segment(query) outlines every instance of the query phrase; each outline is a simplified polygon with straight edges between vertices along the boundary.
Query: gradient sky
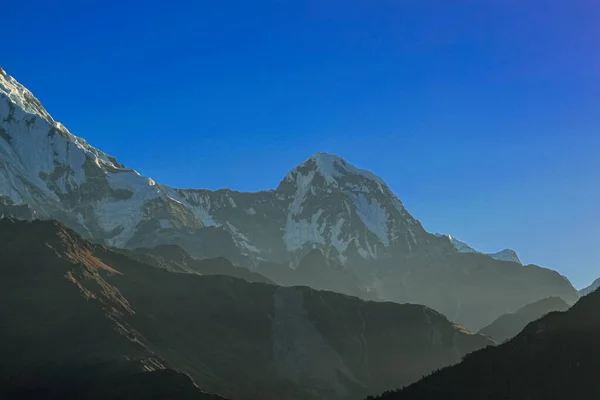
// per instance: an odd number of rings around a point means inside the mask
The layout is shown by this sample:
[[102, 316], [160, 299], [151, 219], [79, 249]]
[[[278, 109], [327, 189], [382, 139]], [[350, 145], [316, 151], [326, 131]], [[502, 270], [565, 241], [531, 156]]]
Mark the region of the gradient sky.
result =
[[0, 65], [37, 95], [51, 114], [77, 135], [159, 182], [181, 187], [251, 190], [274, 188], [289, 169], [320, 150], [336, 154], [381, 176], [429, 231], [450, 233], [482, 251], [495, 251], [508, 247], [516, 249], [523, 261], [557, 269], [580, 288], [600, 275], [600, 7], [597, 0], [408, 0], [132, 1], [125, 0], [35, 1], [3, 2]]

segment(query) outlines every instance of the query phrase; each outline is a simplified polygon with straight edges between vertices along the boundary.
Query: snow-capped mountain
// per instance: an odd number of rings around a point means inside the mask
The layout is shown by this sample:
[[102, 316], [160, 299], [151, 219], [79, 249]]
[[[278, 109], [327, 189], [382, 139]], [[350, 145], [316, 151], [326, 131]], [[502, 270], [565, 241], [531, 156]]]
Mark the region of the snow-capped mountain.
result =
[[422, 227], [406, 210], [400, 201], [382, 180], [371, 173], [354, 167], [341, 158], [328, 154], [318, 153], [288, 173], [275, 190], [255, 193], [241, 193], [228, 190], [213, 191], [203, 190], [179, 190], [162, 186], [163, 190], [170, 196], [183, 204], [202, 220], [203, 225], [219, 227], [229, 232], [243, 253], [260, 259], [280, 261], [296, 261], [314, 248], [322, 249], [331, 257], [343, 263], [350, 259], [374, 259], [388, 256], [397, 252], [409, 254], [428, 242], [431, 238]]
[[462, 253], [469, 253], [484, 254], [489, 256], [495, 259], [500, 261], [504, 261], [515, 262], [522, 265], [522, 263], [517, 254], [514, 250], [510, 249], [505, 249], [495, 253], [482, 253], [476, 250], [470, 246], [466, 243], [450, 235], [436, 234], [436, 236], [441, 237], [447, 237], [454, 248], [458, 251]]
[[139, 175], [136, 171], [126, 168], [111, 157], [89, 145], [86, 141], [73, 135], [61, 124], [53, 120], [32, 93], [0, 69], [0, 198], [5, 205], [26, 205], [34, 210], [39, 218], [53, 218], [63, 221], [88, 237], [106, 241], [112, 245], [125, 247], [143, 226], [143, 222], [153, 220], [160, 224], [198, 228], [203, 226], [202, 222], [185, 207], [165, 194], [153, 180]]
[[[290, 267], [295, 268], [316, 248], [328, 261], [318, 265], [329, 266], [329, 288], [341, 276], [346, 282], [345, 293], [367, 293], [369, 298], [424, 304], [471, 328], [481, 328], [500, 315], [546, 297], [561, 296], [568, 302], [576, 301], [577, 294], [568, 281], [555, 272], [533, 266], [526, 268], [510, 263], [501, 263], [489, 257], [465, 257], [468, 245], [461, 247], [451, 239], [429, 234], [409, 213], [384, 181], [370, 172], [354, 167], [340, 157], [318, 153], [287, 173], [274, 190], [251, 193], [222, 190], [215, 191], [171, 188], [141, 175], [74, 135], [53, 119], [32, 93], [0, 69], [0, 215], [28, 219], [57, 219], [88, 239], [123, 248], [150, 248], [159, 245], [177, 245], [198, 258], [225, 257], [237, 265], [264, 271], [286, 271], [267, 275], [278, 284], [277, 277], [296, 277], [304, 274], [307, 282], [316, 280], [313, 268], [289, 274]], [[518, 262], [516, 254], [505, 253], [491, 256]]]
[[[54, 120], [32, 93], [7, 74], [0, 71], [0, 194], [4, 207], [28, 206], [41, 218], [53, 218], [63, 221], [86, 236], [119, 247], [135, 247], [177, 242], [197, 256], [221, 255], [210, 251], [220, 248], [232, 257], [280, 261], [296, 261], [314, 248], [320, 248], [344, 264], [349, 258], [372, 259], [388, 256], [396, 252], [409, 254], [431, 239], [382, 180], [370, 172], [356, 168], [339, 157], [322, 153], [315, 155], [287, 174], [276, 190], [253, 193], [241, 193], [232, 191], [182, 190], [160, 185], [117, 162], [114, 158], [91, 146], [84, 140], [71, 134], [64, 126]], [[209, 246], [197, 246], [198, 239], [214, 243]]]

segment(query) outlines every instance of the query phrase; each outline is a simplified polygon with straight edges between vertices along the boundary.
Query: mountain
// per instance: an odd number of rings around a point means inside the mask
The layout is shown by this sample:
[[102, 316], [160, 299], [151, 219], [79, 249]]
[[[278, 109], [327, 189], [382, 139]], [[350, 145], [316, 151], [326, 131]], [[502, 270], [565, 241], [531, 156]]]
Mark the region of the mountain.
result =
[[471, 253], [484, 254], [489, 256], [497, 260], [502, 261], [506, 261], [515, 262], [519, 264], [523, 264], [514, 250], [509, 249], [505, 249], [495, 253], [482, 253], [476, 250], [464, 242], [457, 239], [451, 235], [436, 234], [436, 236], [441, 237], [447, 237], [450, 241], [453, 247], [458, 251], [462, 253]]
[[442, 313], [452, 320], [469, 329], [476, 331], [488, 325], [501, 315], [514, 312], [524, 306], [548, 297], [560, 297], [570, 304], [574, 304], [579, 296], [568, 280], [556, 272], [534, 265], [523, 266], [516, 263], [495, 260], [486, 255], [451, 252], [443, 254], [422, 254], [394, 260], [393, 264], [385, 264], [383, 260], [377, 269], [376, 286], [378, 293], [384, 293], [386, 300], [424, 304]]
[[600, 292], [596, 291], [589, 295], [581, 298], [575, 305], [565, 312], [552, 312], [526, 326], [524, 330], [512, 339], [497, 347], [490, 347], [467, 355], [460, 364], [440, 370], [414, 384], [396, 392], [389, 392], [371, 399], [392, 400], [434, 400], [438, 399], [449, 400], [457, 399], [466, 400], [486, 399], [491, 400], [509, 399], [513, 400], [590, 399], [600, 397], [600, 383], [597, 376], [600, 365]]
[[193, 399], [218, 399], [200, 391], [187, 376], [170, 370], [165, 361], [152, 350], [135, 329], [124, 320], [124, 316], [134, 312], [129, 302], [103, 277], [120, 273], [94, 257], [94, 247], [86, 243], [61, 224], [54, 222], [18, 222], [2, 218], [0, 222], [0, 251], [2, 258], [0, 265], [0, 358], [0, 397], [13, 399], [26, 398], [78, 398], [101, 399], [128, 398], [127, 393], [136, 392], [136, 398], [154, 398]]
[[149, 248], [176, 245], [195, 258], [205, 259], [226, 258], [234, 264], [265, 275], [273, 281], [302, 277], [298, 283], [324, 288], [315, 271], [302, 267], [303, 274], [295, 272], [302, 260], [315, 250], [319, 250], [328, 260], [317, 264], [327, 268], [327, 288], [371, 299], [417, 303], [436, 309], [467, 328], [477, 331], [501, 315], [546, 297], [559, 296], [572, 304], [579, 297], [569, 282], [552, 271], [538, 267], [498, 261], [486, 256], [458, 252], [448, 238], [432, 235], [412, 216], [382, 179], [368, 171], [354, 167], [342, 158], [323, 153], [316, 154], [286, 174], [275, 190], [250, 193], [237, 192], [227, 189], [215, 191], [171, 188], [139, 174], [71, 133], [61, 124], [55, 121], [31, 93], [5, 72], [0, 71], [0, 212], [7, 216], [58, 220], [88, 239], [122, 249]]
[[499, 343], [503, 342], [514, 337], [526, 327], [529, 323], [538, 319], [551, 312], [558, 311], [565, 311], [570, 307], [563, 299], [556, 297], [550, 297], [525, 306], [514, 313], [503, 315], [491, 324], [478, 332], [481, 334], [490, 337]]
[[364, 299], [380, 300], [378, 293], [371, 293], [369, 289], [363, 284], [356, 274], [342, 265], [326, 257], [321, 250], [314, 249], [304, 257], [294, 269], [281, 265], [270, 263], [263, 263], [259, 264], [257, 271], [282, 286], [307, 286], [319, 290], [326, 290], [358, 297]]
[[[87, 237], [105, 241], [112, 246], [128, 248], [153, 247], [158, 244], [179, 244], [193, 255], [204, 257], [223, 255], [206, 253], [225, 251], [230, 258], [236, 252], [251, 259], [278, 261], [298, 260], [315, 246], [324, 249], [342, 262], [350, 258], [370, 259], [392, 254], [410, 252], [426, 244], [431, 238], [381, 179], [367, 171], [356, 168], [338, 157], [322, 153], [317, 154], [287, 174], [276, 190], [256, 193], [243, 193], [231, 191], [181, 190], [159, 185], [151, 179], [143, 177], [71, 133], [61, 124], [55, 121], [32, 94], [4, 71], [0, 70], [0, 194], [4, 205], [25, 205], [36, 211], [39, 218], [52, 218], [60, 220]], [[198, 241], [206, 242], [209, 237], [216, 237], [214, 245], [197, 246]]]
[[85, 387], [89, 369], [100, 371], [101, 378], [107, 374], [103, 369], [107, 364], [111, 375], [119, 363], [132, 363], [153, 371], [174, 370], [188, 375], [203, 390], [236, 399], [276, 398], [281, 399], [356, 399], [394, 387], [399, 382], [407, 384], [438, 368], [458, 362], [465, 354], [493, 343], [490, 339], [466, 331], [435, 311], [419, 305], [371, 302], [344, 295], [302, 287], [283, 287], [224, 276], [176, 272], [143, 263], [123, 251], [115, 252], [104, 246], [90, 243], [62, 224], [52, 221], [26, 222], [4, 219], [0, 223], [0, 253], [4, 256], [0, 268], [0, 356], [4, 361], [0, 367], [0, 376], [8, 382], [18, 376], [24, 386], [45, 381], [61, 383], [60, 371], [76, 371], [73, 376], [82, 379]]
[[600, 278], [598, 278], [589, 286], [579, 291], [579, 295], [581, 296], [585, 296], [595, 291], [599, 288], [600, 288]]
[[383, 181], [371, 173], [354, 167], [341, 158], [328, 154], [318, 153], [288, 173], [279, 185], [276, 190], [256, 193], [243, 193], [224, 190], [213, 192], [205, 190], [178, 190], [162, 186], [165, 192], [200, 216], [206, 226], [219, 227], [229, 231], [243, 254], [255, 259], [277, 262], [297, 262], [314, 248], [322, 249], [328, 257], [343, 263], [389, 257], [396, 254], [407, 254], [427, 246], [432, 239], [421, 226], [405, 209], [400, 201]]
[[270, 283], [274, 282], [259, 273], [251, 271], [246, 268], [236, 266], [230, 261], [224, 258], [208, 259], [197, 259], [191, 256], [181, 248], [175, 245], [161, 245], [153, 248], [139, 248], [132, 251], [125, 251], [124, 253], [138, 261], [174, 272], [195, 273], [202, 275], [224, 275], [246, 280], [250, 282]]

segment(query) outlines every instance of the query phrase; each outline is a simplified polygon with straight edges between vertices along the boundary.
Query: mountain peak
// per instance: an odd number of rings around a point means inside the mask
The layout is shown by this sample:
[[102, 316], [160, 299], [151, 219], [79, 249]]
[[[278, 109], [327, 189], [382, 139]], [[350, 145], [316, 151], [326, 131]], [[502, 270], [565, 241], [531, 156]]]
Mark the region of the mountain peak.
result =
[[309, 159], [315, 162], [319, 171], [327, 178], [334, 179], [342, 175], [349, 174], [358, 175], [376, 182], [381, 185], [385, 185], [384, 181], [376, 175], [370, 171], [358, 168], [349, 163], [341, 157], [323, 152], [319, 152]]
[[26, 112], [30, 114], [36, 115], [54, 125], [54, 121], [52, 118], [39, 101], [31, 92], [11, 76], [4, 70], [0, 67], [0, 96], [3, 95], [7, 97], [9, 102], [16, 104]]
[[310, 184], [317, 175], [324, 180], [327, 186], [343, 186], [340, 181], [344, 178], [351, 177], [362, 179], [375, 184], [378, 190], [382, 191], [386, 184], [382, 179], [370, 171], [358, 168], [347, 162], [344, 158], [324, 152], [319, 152], [314, 155], [303, 162], [287, 174], [283, 181], [296, 181], [300, 175], [305, 183]]

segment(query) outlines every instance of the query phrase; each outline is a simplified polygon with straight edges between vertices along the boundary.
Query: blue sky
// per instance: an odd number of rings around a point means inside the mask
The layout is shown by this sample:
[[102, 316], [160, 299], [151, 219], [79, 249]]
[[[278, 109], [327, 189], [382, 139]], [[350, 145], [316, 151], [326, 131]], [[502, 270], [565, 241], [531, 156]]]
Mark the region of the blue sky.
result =
[[415, 217], [429, 230], [450, 233], [485, 252], [514, 247], [525, 262], [551, 267], [568, 276], [578, 288], [600, 276], [600, 23], [600, 3], [593, 0], [479, 0], [431, 0], [189, 1], [153, 2], [97, 0], [47, 2], [34, 0], [3, 3], [3, 32], [0, 65], [33, 91], [51, 113], [77, 135], [159, 182], [177, 186], [253, 190], [274, 188], [287, 171], [319, 150], [336, 154], [383, 177]]

